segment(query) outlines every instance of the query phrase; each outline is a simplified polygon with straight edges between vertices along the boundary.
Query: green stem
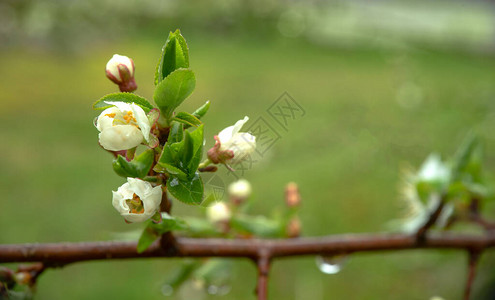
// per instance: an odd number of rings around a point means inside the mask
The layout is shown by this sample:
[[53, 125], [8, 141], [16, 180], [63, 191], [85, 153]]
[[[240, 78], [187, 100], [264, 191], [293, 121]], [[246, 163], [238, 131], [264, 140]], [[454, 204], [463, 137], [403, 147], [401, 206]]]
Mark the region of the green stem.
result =
[[204, 168], [206, 167], [212, 163], [209, 159], [207, 159], [205, 160], [199, 164], [198, 169], [200, 168]]

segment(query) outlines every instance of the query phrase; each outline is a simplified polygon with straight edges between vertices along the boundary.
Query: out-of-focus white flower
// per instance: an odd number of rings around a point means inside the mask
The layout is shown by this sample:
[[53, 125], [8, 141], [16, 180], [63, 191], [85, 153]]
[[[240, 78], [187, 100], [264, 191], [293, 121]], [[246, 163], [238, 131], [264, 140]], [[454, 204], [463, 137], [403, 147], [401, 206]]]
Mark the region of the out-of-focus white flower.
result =
[[208, 158], [214, 163], [237, 163], [247, 158], [256, 148], [256, 137], [246, 132], [239, 132], [244, 124], [250, 119], [247, 116], [243, 119], [238, 121], [235, 124], [224, 129], [215, 137], [216, 142], [213, 148], [208, 151]]
[[231, 217], [231, 212], [227, 205], [223, 202], [216, 202], [216, 203], [208, 207], [207, 208], [206, 212], [208, 220], [211, 222], [215, 223], [229, 221]]
[[433, 296], [435, 297], [431, 297], [430, 300], [444, 300], [444, 298], [437, 296]]
[[161, 186], [154, 187], [148, 182], [134, 178], [127, 178], [128, 182], [119, 187], [117, 191], [112, 191], [113, 195], [112, 203], [114, 207], [124, 218], [127, 222], [142, 222], [152, 217], [159, 209], [162, 198], [162, 193]]
[[434, 153], [428, 156], [428, 157], [422, 165], [417, 175], [417, 179], [421, 181], [436, 182], [443, 182], [447, 181], [450, 175], [450, 171], [448, 167], [442, 162], [440, 156]]
[[143, 109], [139, 106], [133, 103], [132, 104], [121, 102], [104, 102], [113, 106], [104, 110], [97, 119], [96, 123], [96, 127], [100, 132], [99, 137], [99, 141], [102, 147], [108, 150], [115, 151], [125, 150], [133, 148], [137, 146], [143, 142], [143, 140], [150, 141], [150, 134], [151, 124]]
[[131, 92], [137, 89], [137, 86], [134, 77], [135, 66], [134, 65], [133, 60], [126, 56], [116, 54], [107, 62], [106, 69], [106, 76], [113, 82], [118, 85], [122, 92]]
[[229, 195], [230, 197], [244, 199], [250, 196], [252, 190], [251, 185], [246, 179], [241, 179], [239, 180], [234, 182], [229, 185], [228, 188]]

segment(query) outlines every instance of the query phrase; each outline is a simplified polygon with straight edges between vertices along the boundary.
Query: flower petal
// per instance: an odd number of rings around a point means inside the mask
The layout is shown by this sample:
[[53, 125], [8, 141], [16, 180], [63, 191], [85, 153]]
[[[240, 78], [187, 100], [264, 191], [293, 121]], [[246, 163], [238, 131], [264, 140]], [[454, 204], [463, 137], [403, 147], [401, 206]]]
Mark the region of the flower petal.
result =
[[115, 125], [110, 127], [105, 128], [99, 135], [99, 139], [100, 145], [104, 148], [108, 150], [114, 151], [127, 150], [135, 147], [139, 145], [143, 141], [143, 137], [142, 133], [138, 128], [134, 126], [124, 125]]
[[149, 142], [150, 131], [151, 129], [150, 122], [146, 114], [142, 108], [134, 103], [131, 103], [131, 108], [137, 123], [146, 141]]

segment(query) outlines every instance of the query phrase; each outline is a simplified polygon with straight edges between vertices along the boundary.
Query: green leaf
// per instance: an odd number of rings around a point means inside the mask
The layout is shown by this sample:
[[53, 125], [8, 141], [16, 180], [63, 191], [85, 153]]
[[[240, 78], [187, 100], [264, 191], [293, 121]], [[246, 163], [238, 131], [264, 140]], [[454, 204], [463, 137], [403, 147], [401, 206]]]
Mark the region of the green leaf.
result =
[[171, 175], [177, 176], [178, 177], [182, 180], [187, 180], [188, 176], [188, 175], [178, 168], [169, 164], [161, 162], [158, 162], [157, 166], [160, 166], [154, 168], [155, 171], [161, 173], [165, 173], [165, 172]]
[[180, 112], [176, 114], [172, 120], [191, 126], [197, 127], [203, 123], [198, 119], [198, 118], [193, 115], [186, 112]]
[[105, 96], [100, 99], [93, 104], [93, 110], [103, 110], [113, 106], [106, 103], [104, 101], [117, 102], [134, 103], [141, 107], [146, 112], [148, 112], [154, 108], [154, 106], [148, 102], [145, 98], [132, 93], [113, 93]]
[[170, 126], [170, 130], [167, 142], [169, 144], [171, 144], [179, 142], [183, 139], [184, 135], [184, 127], [182, 123], [177, 122], [173, 122], [171, 128]]
[[174, 32], [170, 32], [168, 37], [162, 49], [162, 52], [159, 63], [158, 63], [155, 75], [155, 85], [159, 84], [159, 83], [171, 73], [177, 69], [182, 68], [189, 68], [189, 60], [188, 47], [186, 41], [178, 29]]
[[169, 167], [174, 167], [182, 171], [190, 179], [194, 177], [202, 157], [203, 147], [203, 138], [204, 130], [203, 132], [204, 125], [201, 125], [192, 132], [186, 131], [185, 136], [180, 142], [172, 143], [167, 142], [164, 147], [161, 155], [159, 161], [160, 166], [168, 170], [170, 175], [176, 175], [181, 174]]
[[189, 235], [193, 237], [208, 237], [221, 235], [215, 225], [203, 218], [191, 217], [186, 217], [185, 220], [189, 226], [187, 230], [188, 235]]
[[165, 119], [169, 120], [173, 112], [193, 91], [195, 87], [195, 77], [193, 72], [188, 69], [177, 69], [171, 73], [162, 81], [156, 87], [153, 97], [162, 114]]
[[181, 287], [183, 283], [187, 281], [195, 270], [203, 264], [200, 260], [182, 259], [179, 268], [175, 269], [165, 282], [166, 285], [170, 286], [173, 290], [177, 290]]
[[144, 178], [149, 172], [153, 163], [154, 159], [154, 149], [148, 149], [139, 155], [135, 157], [131, 162], [127, 161], [123, 156], [119, 155], [113, 162], [113, 169], [119, 176], [126, 177]]
[[458, 179], [461, 175], [461, 174], [466, 168], [471, 160], [472, 157], [479, 145], [479, 140], [475, 134], [470, 133], [465, 139], [454, 156], [452, 166], [452, 171], [453, 179]]
[[197, 170], [202, 158], [204, 137], [204, 125], [201, 125], [195, 130], [191, 132], [187, 131], [185, 137], [190, 139], [192, 143], [192, 156], [187, 157], [189, 162], [188, 165], [189, 174], [191, 174]]
[[192, 113], [192, 115], [199, 119], [203, 117], [206, 114], [210, 107], [210, 101], [207, 101], [206, 103], [197, 109]]
[[137, 247], [137, 252], [140, 253], [144, 252], [151, 244], [163, 234], [170, 231], [175, 230], [179, 230], [186, 229], [188, 226], [184, 221], [177, 218], [172, 217], [166, 213], [162, 213], [162, 221], [159, 223], [155, 223], [151, 220], [148, 220], [145, 228], [139, 239]]
[[168, 179], [167, 184], [167, 189], [170, 194], [176, 199], [184, 203], [189, 204], [200, 204], [203, 199], [204, 188], [202, 180], [198, 172], [192, 179], [186, 180], [182, 180], [176, 176], [172, 176]]
[[247, 232], [252, 234], [258, 237], [279, 237], [283, 236], [282, 228], [280, 223], [262, 216], [238, 215], [231, 219], [230, 225], [234, 228], [242, 232]]

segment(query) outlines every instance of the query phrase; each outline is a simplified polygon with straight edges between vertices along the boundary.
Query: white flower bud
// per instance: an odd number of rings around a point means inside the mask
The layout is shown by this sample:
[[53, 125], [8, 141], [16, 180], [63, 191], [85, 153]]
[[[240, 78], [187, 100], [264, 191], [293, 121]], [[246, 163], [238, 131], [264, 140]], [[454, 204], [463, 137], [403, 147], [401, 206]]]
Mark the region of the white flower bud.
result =
[[421, 181], [434, 182], [446, 182], [450, 176], [450, 172], [448, 167], [442, 162], [440, 156], [437, 154], [432, 154], [428, 156], [428, 157], [422, 165], [417, 175], [417, 179]]
[[237, 121], [235, 125], [223, 129], [215, 138], [216, 142], [215, 146], [208, 151], [208, 158], [214, 163], [230, 163], [235, 164], [247, 158], [256, 148], [256, 137], [246, 132], [239, 132], [242, 127], [249, 119], [246, 115], [244, 119]]
[[250, 196], [252, 190], [251, 185], [248, 180], [243, 179], [241, 179], [237, 181], [230, 184], [228, 188], [229, 196], [233, 198], [242, 199], [244, 199]]
[[114, 207], [124, 218], [127, 222], [142, 222], [147, 220], [153, 216], [159, 209], [162, 198], [162, 193], [161, 186], [154, 187], [148, 182], [134, 178], [127, 178], [128, 182], [119, 187], [117, 191], [113, 191], [113, 198], [112, 203]]
[[208, 220], [211, 222], [215, 223], [229, 221], [231, 217], [231, 212], [227, 205], [223, 202], [216, 202], [216, 203], [208, 207], [207, 208], [206, 212]]
[[100, 131], [99, 138], [99, 142], [102, 147], [111, 151], [116, 151], [127, 150], [136, 147], [144, 141], [149, 142], [150, 140], [150, 134], [151, 124], [143, 109], [134, 103], [130, 104], [122, 102], [104, 102], [114, 106], [104, 110], [98, 117], [95, 126]]
[[107, 62], [106, 69], [106, 74], [108, 78], [112, 81], [117, 84], [122, 92], [131, 92], [137, 89], [137, 86], [134, 79], [134, 73], [135, 69], [134, 65], [133, 60], [126, 56], [116, 54]]

